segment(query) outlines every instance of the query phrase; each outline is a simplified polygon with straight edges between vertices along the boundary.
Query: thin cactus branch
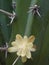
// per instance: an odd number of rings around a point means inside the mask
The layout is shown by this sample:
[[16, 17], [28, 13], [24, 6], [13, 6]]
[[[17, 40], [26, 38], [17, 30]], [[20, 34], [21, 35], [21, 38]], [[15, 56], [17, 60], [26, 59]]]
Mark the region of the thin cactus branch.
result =
[[0, 47], [1, 52], [2, 51], [5, 51], [5, 58], [7, 58], [7, 54], [8, 50], [7, 52], [8, 46], [7, 42], [5, 47]]
[[0, 12], [1, 12], [9, 16], [13, 16], [13, 14], [1, 9], [0, 8]]

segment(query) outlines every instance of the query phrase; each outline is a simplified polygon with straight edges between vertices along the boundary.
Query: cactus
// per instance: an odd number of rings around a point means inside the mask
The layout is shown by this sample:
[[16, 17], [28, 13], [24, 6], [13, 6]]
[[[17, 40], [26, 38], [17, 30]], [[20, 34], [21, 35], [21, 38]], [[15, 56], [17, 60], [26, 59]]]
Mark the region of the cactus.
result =
[[[16, 14], [16, 16], [12, 23], [13, 24], [7, 25], [8, 24], [9, 24], [11, 20], [8, 16], [9, 15], [6, 15], [1, 12], [0, 13], [0, 48], [4, 46], [4, 48], [7, 42], [9, 47], [11, 46], [11, 42], [15, 40], [16, 35], [19, 34], [22, 36], [27, 35], [25, 36], [31, 37], [29, 36], [34, 35], [35, 36], [35, 40], [34, 43], [36, 46], [36, 51], [32, 53], [32, 59], [27, 60], [25, 63], [22, 63], [21, 59], [19, 58], [17, 62], [16, 61], [15, 65], [49, 65], [49, 0], [45, 1], [47, 0], [14, 0], [13, 1], [15, 1], [16, 7], [15, 6], [12, 8], [12, 0], [5, 0], [0, 0], [0, 9], [4, 9], [2, 10], [9, 12], [13, 14], [12, 11], [13, 13], [13, 9]], [[8, 51], [7, 56], [7, 58], [5, 58], [5, 51], [4, 50], [0, 50], [0, 65], [12, 65], [12, 64], [16, 58], [18, 56], [14, 53], [9, 53]]]

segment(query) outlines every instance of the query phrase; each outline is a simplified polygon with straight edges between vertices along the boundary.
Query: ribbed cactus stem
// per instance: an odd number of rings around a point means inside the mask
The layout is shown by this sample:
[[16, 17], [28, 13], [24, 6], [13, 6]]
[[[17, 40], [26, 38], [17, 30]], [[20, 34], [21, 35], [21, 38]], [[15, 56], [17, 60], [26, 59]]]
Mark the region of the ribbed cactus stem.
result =
[[[28, 12], [28, 17], [26, 27], [25, 31], [25, 35], [29, 36], [31, 34], [30, 30], [31, 31], [32, 24], [33, 22], [34, 12], [30, 12], [29, 14]], [[36, 4], [36, 0], [32, 0], [31, 3], [30, 7], [35, 5]]]
[[31, 29], [33, 21], [32, 22], [33, 18], [33, 14], [31, 13], [30, 12], [28, 19], [26, 26], [25, 33], [25, 35], [29, 35], [28, 36], [32, 33], [31, 32], [30, 33]]

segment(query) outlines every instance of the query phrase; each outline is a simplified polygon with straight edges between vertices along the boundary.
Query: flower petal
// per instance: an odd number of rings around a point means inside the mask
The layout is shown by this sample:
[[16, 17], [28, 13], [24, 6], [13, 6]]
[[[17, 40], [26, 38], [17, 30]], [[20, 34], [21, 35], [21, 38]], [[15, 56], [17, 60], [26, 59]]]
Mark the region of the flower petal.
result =
[[21, 59], [23, 63], [27, 61], [27, 58], [26, 57], [22, 57]]
[[29, 43], [27, 46], [28, 48], [29, 49], [33, 47], [33, 43]]
[[28, 41], [28, 37], [26, 36], [24, 36], [23, 41], [24, 42], [26, 43]]
[[9, 47], [8, 50], [8, 52], [16, 52], [17, 50], [17, 48], [15, 47]]
[[22, 40], [22, 36], [19, 34], [16, 35], [16, 40]]
[[25, 35], [24, 38], [25, 39], [29, 38]]
[[29, 60], [31, 57], [31, 52], [29, 51], [27, 51], [26, 56]]
[[30, 35], [28, 42], [34, 42], [35, 38], [36, 37], [32, 35], [31, 37]]
[[26, 50], [22, 50], [21, 55], [21, 57], [24, 57], [26, 54]]
[[16, 42], [14, 40], [11, 44], [12, 46], [16, 46]]
[[21, 51], [22, 53], [21, 49], [17, 51], [17, 55], [20, 56], [21, 56]]
[[37, 50], [34, 48], [31, 49], [32, 53], [33, 52]]

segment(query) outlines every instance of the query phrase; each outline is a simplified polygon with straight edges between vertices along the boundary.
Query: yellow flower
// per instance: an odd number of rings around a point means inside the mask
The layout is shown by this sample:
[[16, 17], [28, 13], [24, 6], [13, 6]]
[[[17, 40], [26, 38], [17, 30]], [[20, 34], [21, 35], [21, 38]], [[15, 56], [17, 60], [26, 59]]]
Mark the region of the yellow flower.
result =
[[14, 41], [11, 43], [12, 47], [8, 48], [8, 52], [16, 52], [16, 54], [22, 58], [22, 62], [26, 62], [27, 58], [30, 59], [31, 57], [31, 52], [37, 51], [36, 50], [34, 47], [33, 43], [35, 39], [35, 37], [33, 35], [28, 38], [27, 36], [22, 37], [21, 35], [17, 34], [16, 37], [15, 41]]

